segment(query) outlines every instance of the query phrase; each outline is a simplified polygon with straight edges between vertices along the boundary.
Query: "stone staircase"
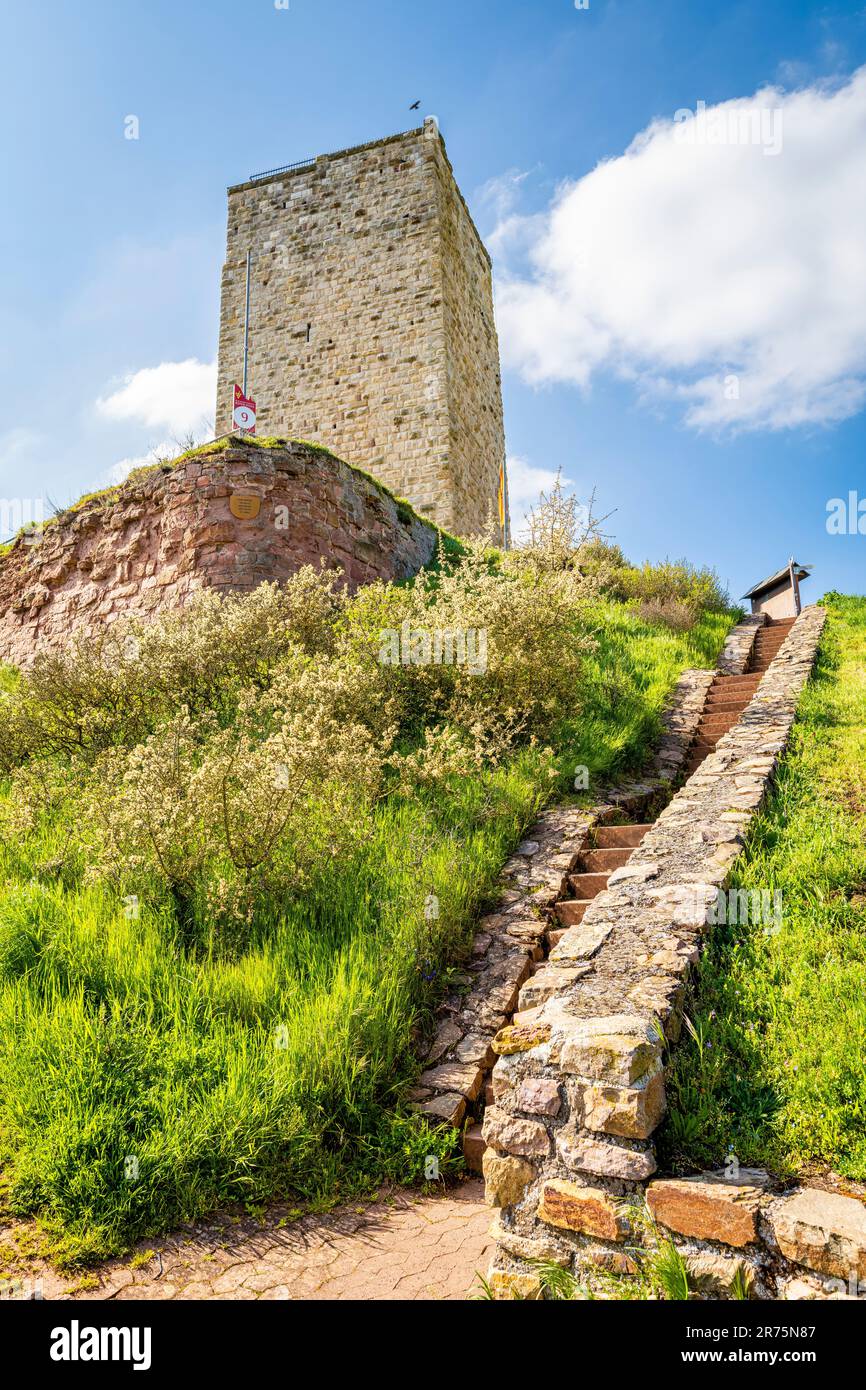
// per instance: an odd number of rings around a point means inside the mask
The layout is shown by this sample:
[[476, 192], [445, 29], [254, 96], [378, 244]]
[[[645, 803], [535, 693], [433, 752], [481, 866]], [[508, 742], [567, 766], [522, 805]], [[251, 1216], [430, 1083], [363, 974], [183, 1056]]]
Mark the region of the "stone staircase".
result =
[[[626, 824], [598, 823], [591, 831], [566, 880], [566, 891], [548, 911], [549, 921], [531, 969], [531, 978], [545, 968], [550, 951], [554, 949], [568, 929], [580, 924], [591, 902], [607, 888], [611, 874], [625, 866], [654, 823], [645, 819]], [[769, 621], [756, 632], [747, 670], [743, 675], [717, 674], [711, 683], [683, 771], [688, 779], [715, 748], [724, 733], [737, 723], [793, 626], [794, 619]], [[486, 1058], [487, 1078], [472, 1108], [475, 1122], [470, 1119], [464, 1131], [463, 1147], [467, 1168], [480, 1173], [485, 1146], [482, 1121], [485, 1108], [495, 1102]], [[537, 1010], [529, 1008], [513, 1014], [514, 1024], [529, 1023]], [[537, 982], [524, 989], [524, 997], [537, 993]], [[653, 814], [645, 800], [645, 813]]]
[[574, 895], [557, 903], [554, 910], [560, 927], [547, 933], [550, 949], [557, 944], [565, 929], [580, 923], [590, 902], [606, 888], [610, 874], [616, 869], [624, 866], [649, 829], [651, 823], [636, 823], [621, 825], [599, 825], [592, 835], [592, 845], [581, 853], [576, 872], [568, 876], [569, 887]]
[[[612, 873], [625, 865], [650, 828], [652, 821], [625, 824], [599, 824], [591, 831], [589, 844], [579, 855], [574, 870], [567, 878], [569, 892], [574, 895], [563, 898], [554, 905], [555, 918], [546, 931], [542, 958], [535, 963], [533, 974], [545, 965], [547, 956], [568, 928], [580, 923], [591, 900], [604, 890]], [[480, 1121], [465, 1129], [463, 1141], [464, 1158], [470, 1171], [481, 1172], [483, 1156], [486, 1146]], [[494, 1102], [492, 1084], [488, 1081], [482, 1094], [483, 1107], [492, 1106]], [[537, 1010], [529, 1009], [514, 1014], [512, 1022], [518, 1025], [529, 1020]]]
[[751, 701], [765, 673], [787, 637], [795, 619], [769, 621], [757, 631], [748, 670], [744, 675], [717, 675], [709, 691], [704, 710], [685, 768], [686, 777], [691, 776], [709, 754], [713, 752], [721, 736], [738, 722], [744, 710]]

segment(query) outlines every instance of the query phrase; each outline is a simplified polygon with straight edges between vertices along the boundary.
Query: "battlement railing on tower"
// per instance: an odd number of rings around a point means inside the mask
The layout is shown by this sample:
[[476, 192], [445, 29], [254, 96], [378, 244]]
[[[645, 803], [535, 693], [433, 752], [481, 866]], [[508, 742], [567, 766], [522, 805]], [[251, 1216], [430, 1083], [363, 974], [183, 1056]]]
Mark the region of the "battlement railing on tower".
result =
[[314, 157], [289, 164], [255, 174], [250, 177], [249, 182], [254, 182], [269, 178], [284, 173], [294, 171], [301, 168], [312, 167], [316, 164], [316, 158]]

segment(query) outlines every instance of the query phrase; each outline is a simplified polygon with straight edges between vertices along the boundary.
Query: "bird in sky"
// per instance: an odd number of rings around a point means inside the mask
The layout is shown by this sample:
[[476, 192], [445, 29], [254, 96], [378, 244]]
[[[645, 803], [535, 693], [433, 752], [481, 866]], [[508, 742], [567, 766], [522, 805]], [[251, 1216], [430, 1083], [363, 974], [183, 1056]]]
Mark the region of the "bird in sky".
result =
[[420, 107], [420, 100], [419, 100], [410, 105], [410, 110], [418, 110]]

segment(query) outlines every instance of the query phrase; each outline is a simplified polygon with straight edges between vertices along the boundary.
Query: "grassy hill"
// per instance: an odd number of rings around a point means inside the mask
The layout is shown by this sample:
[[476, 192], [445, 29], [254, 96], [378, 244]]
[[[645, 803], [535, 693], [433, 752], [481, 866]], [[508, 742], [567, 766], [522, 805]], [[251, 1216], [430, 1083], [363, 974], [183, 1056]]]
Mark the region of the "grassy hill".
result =
[[[472, 550], [406, 585], [372, 585], [351, 598], [313, 570], [245, 597], [202, 596], [192, 608], [148, 626], [113, 627], [99, 640], [41, 657], [29, 673], [5, 672], [0, 719], [0, 1143], [9, 1207], [41, 1218], [60, 1259], [100, 1256], [233, 1201], [254, 1205], [291, 1194], [300, 1203], [326, 1204], [392, 1179], [413, 1182], [431, 1151], [452, 1163], [453, 1134], [426, 1132], [401, 1103], [419, 1068], [417, 1050], [432, 1010], [471, 943], [474, 922], [506, 857], [544, 802], [569, 794], [576, 764], [590, 768], [590, 798], [602, 779], [640, 767], [658, 731], [660, 710], [681, 669], [713, 664], [733, 618], [711, 580], [682, 566], [639, 572], [596, 550], [592, 566], [549, 539], [505, 558]], [[484, 660], [470, 665], [429, 662], [428, 635], [484, 632]], [[393, 665], [382, 659], [405, 629], [413, 634], [415, 662]], [[423, 906], [432, 892], [440, 912], [429, 921]]]

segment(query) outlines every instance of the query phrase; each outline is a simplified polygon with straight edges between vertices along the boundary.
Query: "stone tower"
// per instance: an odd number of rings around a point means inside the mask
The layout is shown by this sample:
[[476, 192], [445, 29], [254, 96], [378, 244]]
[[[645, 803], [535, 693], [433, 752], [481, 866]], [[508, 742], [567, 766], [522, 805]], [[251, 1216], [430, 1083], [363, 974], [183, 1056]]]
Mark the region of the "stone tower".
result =
[[500, 471], [505, 456], [498, 345], [493, 313], [491, 263], [458, 188], [435, 121], [422, 128], [262, 175], [228, 190], [227, 256], [222, 281], [216, 434], [230, 432], [233, 383], [242, 381], [246, 257], [252, 252], [248, 388], [258, 405], [258, 433], [311, 440], [370, 472], [437, 524], [464, 536], [481, 530], [496, 513]]

